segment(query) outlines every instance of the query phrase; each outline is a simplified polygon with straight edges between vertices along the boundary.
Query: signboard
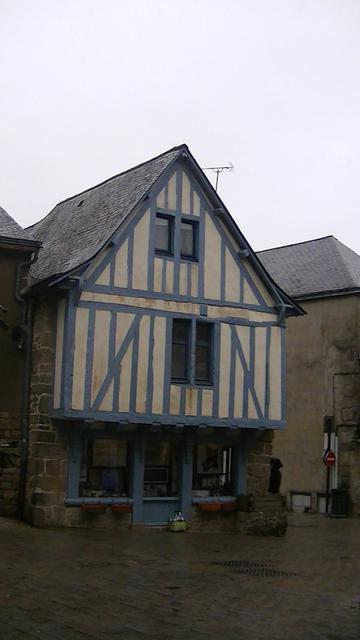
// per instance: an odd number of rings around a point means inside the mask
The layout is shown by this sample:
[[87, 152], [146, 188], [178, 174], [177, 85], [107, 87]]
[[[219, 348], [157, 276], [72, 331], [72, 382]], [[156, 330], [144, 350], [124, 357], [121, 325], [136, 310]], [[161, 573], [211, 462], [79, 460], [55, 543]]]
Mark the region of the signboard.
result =
[[336, 461], [336, 456], [333, 450], [329, 449], [328, 449], [324, 452], [323, 456], [323, 460], [325, 465], [329, 467], [334, 466]]

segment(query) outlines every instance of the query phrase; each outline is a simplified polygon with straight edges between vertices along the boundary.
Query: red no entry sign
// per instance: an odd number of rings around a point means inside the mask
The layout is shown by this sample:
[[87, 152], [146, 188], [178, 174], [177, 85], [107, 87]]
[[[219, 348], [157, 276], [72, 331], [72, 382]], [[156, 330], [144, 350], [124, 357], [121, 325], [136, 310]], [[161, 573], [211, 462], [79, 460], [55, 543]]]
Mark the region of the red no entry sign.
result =
[[326, 466], [330, 467], [334, 465], [336, 461], [336, 456], [333, 450], [329, 449], [325, 451], [325, 452], [323, 455], [323, 460]]

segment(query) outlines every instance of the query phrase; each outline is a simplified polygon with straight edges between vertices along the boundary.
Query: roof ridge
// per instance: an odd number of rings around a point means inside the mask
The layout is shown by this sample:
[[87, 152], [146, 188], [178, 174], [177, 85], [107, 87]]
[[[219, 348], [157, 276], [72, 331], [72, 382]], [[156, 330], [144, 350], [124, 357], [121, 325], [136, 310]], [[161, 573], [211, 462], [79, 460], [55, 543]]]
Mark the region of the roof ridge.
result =
[[160, 158], [176, 150], [184, 149], [188, 150], [188, 146], [184, 143], [180, 145], [175, 146], [156, 156], [134, 166], [126, 170], [112, 176], [94, 185], [56, 203], [49, 212], [49, 213], [39, 220], [31, 225], [30, 225], [24, 229], [30, 229], [39, 225], [45, 221], [59, 205], [66, 203], [107, 183], [128, 173]]
[[264, 253], [270, 251], [276, 250], [289, 247], [298, 246], [304, 244], [308, 244], [329, 238], [332, 238], [338, 242], [339, 242], [336, 237], [330, 234], [330, 235], [325, 236], [295, 243], [291, 243], [270, 248], [256, 251], [256, 253]]
[[359, 287], [359, 285], [354, 277], [352, 270], [349, 266], [349, 265], [345, 259], [339, 246], [337, 245], [341, 245], [341, 248], [346, 249], [344, 250], [349, 251], [353, 254], [358, 258], [360, 263], [360, 258], [359, 254], [358, 254], [349, 247], [340, 241], [338, 239], [334, 238], [336, 241], [335, 245], [338, 258], [342, 264], [344, 268], [348, 274], [353, 283], [354, 287]]
[[114, 179], [119, 178], [119, 177], [137, 169], [151, 162], [176, 150], [179, 150], [183, 148], [188, 148], [186, 144], [180, 144], [182, 145], [175, 146], [158, 155], [143, 162], [133, 166], [126, 170], [112, 176], [91, 187], [89, 187], [76, 194], [58, 202], [55, 206], [57, 206], [75, 198], [81, 195], [99, 187], [109, 182]]

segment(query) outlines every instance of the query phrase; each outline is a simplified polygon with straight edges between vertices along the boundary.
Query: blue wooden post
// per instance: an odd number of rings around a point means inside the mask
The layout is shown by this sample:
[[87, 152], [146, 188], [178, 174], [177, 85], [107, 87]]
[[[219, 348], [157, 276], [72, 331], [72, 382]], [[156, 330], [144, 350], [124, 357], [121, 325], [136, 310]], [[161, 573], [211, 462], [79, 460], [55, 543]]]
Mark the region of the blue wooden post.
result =
[[137, 436], [132, 444], [131, 457], [131, 480], [130, 484], [131, 492], [131, 496], [133, 499], [133, 511], [132, 520], [133, 524], [142, 524], [144, 520], [143, 515], [143, 498], [144, 476], [145, 454], [145, 442], [144, 433], [138, 432]]
[[79, 498], [79, 487], [81, 467], [81, 431], [73, 427], [70, 433], [69, 453], [68, 462], [68, 483], [67, 498]]
[[247, 462], [247, 455], [245, 443], [244, 441], [243, 443], [232, 446], [232, 478], [233, 492], [234, 496], [246, 494], [247, 486], [246, 472]]
[[180, 494], [180, 500], [181, 510], [186, 520], [191, 520], [192, 504], [192, 490], [193, 468], [193, 440], [189, 434], [185, 433], [183, 437], [181, 461], [181, 470], [180, 477], [181, 481]]

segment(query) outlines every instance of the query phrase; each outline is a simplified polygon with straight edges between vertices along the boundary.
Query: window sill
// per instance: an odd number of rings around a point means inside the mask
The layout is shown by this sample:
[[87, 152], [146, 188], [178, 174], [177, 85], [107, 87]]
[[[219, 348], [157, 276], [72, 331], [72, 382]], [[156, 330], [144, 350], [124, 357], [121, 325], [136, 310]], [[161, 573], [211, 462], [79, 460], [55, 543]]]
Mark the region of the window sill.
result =
[[199, 261], [198, 257], [187, 256], [185, 255], [181, 255], [180, 257], [181, 261], [185, 261], [194, 263], [198, 263]]
[[189, 387], [195, 389], [202, 388], [209, 389], [213, 390], [214, 386], [213, 383], [193, 383], [193, 384], [188, 381], [181, 381], [177, 379], [171, 379], [171, 384], [173, 385]]
[[179, 501], [179, 497], [177, 496], [169, 496], [171, 497], [166, 496], [162, 497], [158, 496], [156, 497], [144, 497], [143, 500], [145, 502], [160, 502], [158, 501], [165, 502], [177, 502]]
[[103, 498], [105, 497], [93, 498], [83, 498], [80, 497], [76, 498], [65, 498], [64, 502], [65, 506], [70, 507], [80, 507], [84, 505], [97, 506], [126, 505], [130, 505], [134, 502], [132, 498], [124, 497], [111, 497]]
[[174, 254], [172, 252], [164, 250], [156, 249], [155, 250], [155, 256], [171, 258], [174, 258]]

